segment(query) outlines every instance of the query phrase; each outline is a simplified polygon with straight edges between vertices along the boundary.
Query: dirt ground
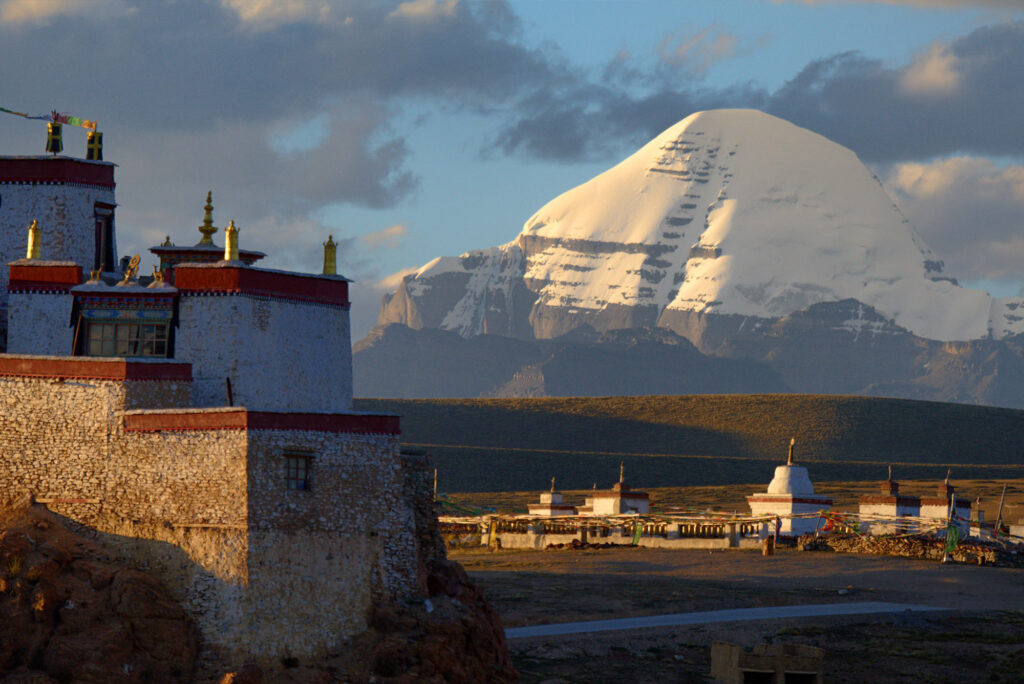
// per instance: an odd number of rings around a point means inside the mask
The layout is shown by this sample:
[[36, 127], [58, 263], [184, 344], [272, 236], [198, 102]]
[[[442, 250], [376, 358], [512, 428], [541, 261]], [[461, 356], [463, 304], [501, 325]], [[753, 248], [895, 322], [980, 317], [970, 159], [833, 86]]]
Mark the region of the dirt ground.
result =
[[721, 639], [749, 647], [761, 642], [810, 644], [826, 649], [825, 682], [1024, 682], [1024, 570], [963, 565], [942, 565], [930, 561], [780, 549], [776, 556], [766, 558], [753, 551], [684, 551], [625, 547], [599, 550], [506, 551], [458, 550], [450, 554], [466, 568], [498, 611], [507, 627], [525, 625], [759, 606], [876, 601], [927, 605], [949, 609], [941, 612], [740, 622], [515, 640], [509, 643], [523, 682], [666, 682], [709, 681], [711, 642]]

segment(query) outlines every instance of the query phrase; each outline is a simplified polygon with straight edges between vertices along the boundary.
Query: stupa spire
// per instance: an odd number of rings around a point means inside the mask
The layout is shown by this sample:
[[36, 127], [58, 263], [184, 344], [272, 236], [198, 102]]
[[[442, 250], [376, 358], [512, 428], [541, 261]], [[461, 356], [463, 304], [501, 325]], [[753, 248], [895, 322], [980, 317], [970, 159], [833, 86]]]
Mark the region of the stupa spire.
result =
[[199, 245], [213, 245], [212, 236], [219, 229], [213, 225], [213, 216], [212, 191], [208, 191], [204, 208], [204, 215], [203, 224], [197, 228], [202, 235]]

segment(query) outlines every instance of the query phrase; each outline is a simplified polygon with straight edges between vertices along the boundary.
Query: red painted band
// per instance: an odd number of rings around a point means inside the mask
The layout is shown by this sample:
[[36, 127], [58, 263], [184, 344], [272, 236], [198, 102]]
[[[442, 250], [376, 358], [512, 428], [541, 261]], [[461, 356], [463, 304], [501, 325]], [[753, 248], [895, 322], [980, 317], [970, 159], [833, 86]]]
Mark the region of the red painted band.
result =
[[140, 380], [192, 381], [192, 369], [190, 363], [176, 362], [155, 362], [151, 363], [135, 362], [125, 359], [90, 359], [83, 357], [51, 358], [27, 357], [0, 355], [0, 375], [7, 376], [90, 379], [123, 381]]
[[97, 186], [114, 189], [114, 165], [61, 157], [45, 158], [9, 158], [0, 158], [0, 183], [17, 183], [21, 184], [40, 183], [73, 183]]
[[82, 282], [82, 269], [78, 264], [58, 265], [46, 265], [14, 264], [9, 267], [9, 282], [8, 289], [63, 289], [78, 285]]
[[326, 432], [400, 434], [400, 425], [398, 416], [343, 414], [298, 413], [285, 413], [253, 411], [240, 408], [232, 411], [160, 412], [149, 412], [141, 414], [129, 414], [125, 416], [125, 429], [129, 431], [199, 430], [232, 429], [265, 430], [308, 430]]
[[276, 272], [246, 267], [229, 267], [207, 268], [182, 264], [174, 268], [174, 283], [183, 296], [222, 293], [234, 293], [249, 294], [339, 305], [348, 305], [348, 282], [338, 279]]

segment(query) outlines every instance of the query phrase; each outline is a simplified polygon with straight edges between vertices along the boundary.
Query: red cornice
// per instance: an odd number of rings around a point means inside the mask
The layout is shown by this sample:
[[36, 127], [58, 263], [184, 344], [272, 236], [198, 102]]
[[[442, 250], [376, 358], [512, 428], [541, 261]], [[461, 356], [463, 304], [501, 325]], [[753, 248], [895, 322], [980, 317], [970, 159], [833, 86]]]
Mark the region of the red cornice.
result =
[[165, 362], [140, 362], [123, 359], [77, 357], [37, 357], [0, 355], [0, 376], [137, 381], [150, 381], [154, 380], [173, 381], [192, 381], [192, 369], [190, 363], [169, 361]]
[[915, 507], [920, 505], [920, 499], [916, 497], [904, 496], [874, 495], [862, 495], [858, 501], [859, 505], [872, 505], [885, 504], [903, 506], [911, 506]]
[[810, 504], [826, 506], [831, 506], [833, 499], [824, 497], [820, 498], [807, 498], [786, 496], [770, 495], [752, 495], [746, 497], [749, 503], [779, 503]]
[[287, 413], [256, 411], [239, 408], [235, 410], [152, 412], [125, 415], [125, 429], [129, 431], [150, 432], [161, 431], [245, 429], [250, 430], [307, 430], [324, 432], [353, 433], [401, 434], [398, 416], [350, 414]]
[[80, 266], [76, 264], [56, 265], [34, 265], [30, 263], [10, 264], [8, 291], [66, 291], [82, 282], [82, 271]]
[[182, 296], [191, 296], [213, 294], [247, 294], [345, 306], [349, 304], [347, 281], [341, 279], [288, 273], [245, 267], [206, 267], [188, 264], [182, 264], [175, 267], [174, 282]]
[[0, 183], [33, 184], [39, 183], [76, 184], [92, 185], [111, 189], [115, 188], [114, 177], [114, 165], [109, 163], [100, 163], [64, 157], [47, 158], [43, 157], [0, 157]]

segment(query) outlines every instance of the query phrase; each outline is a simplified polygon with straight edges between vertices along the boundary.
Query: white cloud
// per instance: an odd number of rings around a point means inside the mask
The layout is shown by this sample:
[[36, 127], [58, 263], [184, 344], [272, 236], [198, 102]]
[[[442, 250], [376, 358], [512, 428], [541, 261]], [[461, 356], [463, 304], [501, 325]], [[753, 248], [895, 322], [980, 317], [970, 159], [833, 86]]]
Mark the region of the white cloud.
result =
[[739, 50], [739, 39], [734, 35], [726, 32], [717, 26], [711, 25], [693, 34], [687, 34], [679, 37], [665, 36], [659, 48], [659, 55], [663, 63], [674, 66], [682, 66], [695, 75], [702, 75], [716, 63], [736, 55]]
[[220, 0], [223, 6], [235, 12], [242, 23], [257, 29], [269, 29], [280, 25], [302, 21], [326, 21], [331, 18], [335, 3], [328, 0]]
[[124, 0], [1, 0], [0, 5], [0, 24], [41, 24], [62, 16], [75, 16], [99, 19], [108, 18], [112, 15], [128, 13], [131, 9]]
[[401, 238], [407, 234], [407, 226], [404, 224], [396, 224], [391, 226], [362, 236], [360, 239], [365, 245], [371, 249], [387, 248], [391, 249], [399, 247], [401, 242]]
[[991, 279], [1022, 279], [1020, 264], [1024, 262], [1024, 166], [1016, 165], [1001, 167], [982, 157], [956, 157], [928, 163], [905, 163], [894, 166], [887, 176], [885, 183], [907, 217], [926, 241], [946, 263], [946, 271], [952, 276], [968, 280]]
[[454, 16], [459, 0], [410, 0], [401, 4], [389, 14], [389, 18], [399, 18], [407, 20], [429, 21], [442, 17], [449, 17]]
[[954, 94], [961, 83], [961, 74], [959, 70], [957, 57], [949, 50], [948, 46], [936, 43], [931, 46], [926, 53], [920, 56], [903, 72], [900, 84], [901, 90], [906, 94], [930, 96]]

